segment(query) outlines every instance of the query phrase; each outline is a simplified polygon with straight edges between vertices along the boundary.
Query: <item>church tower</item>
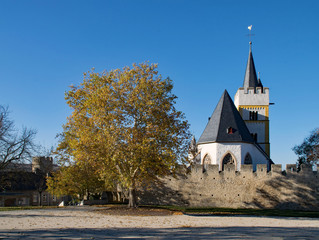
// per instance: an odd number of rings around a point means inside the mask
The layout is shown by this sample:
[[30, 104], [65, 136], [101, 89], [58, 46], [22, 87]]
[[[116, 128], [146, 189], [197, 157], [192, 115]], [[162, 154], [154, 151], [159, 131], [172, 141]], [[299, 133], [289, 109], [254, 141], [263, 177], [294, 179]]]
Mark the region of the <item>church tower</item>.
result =
[[256, 143], [258, 143], [262, 148], [268, 155], [270, 157], [269, 129], [269, 88], [264, 87], [259, 77], [257, 80], [257, 78], [252, 52], [252, 43], [250, 42], [250, 46], [249, 53], [243, 86], [238, 89], [235, 95], [234, 101], [235, 105], [240, 113]]

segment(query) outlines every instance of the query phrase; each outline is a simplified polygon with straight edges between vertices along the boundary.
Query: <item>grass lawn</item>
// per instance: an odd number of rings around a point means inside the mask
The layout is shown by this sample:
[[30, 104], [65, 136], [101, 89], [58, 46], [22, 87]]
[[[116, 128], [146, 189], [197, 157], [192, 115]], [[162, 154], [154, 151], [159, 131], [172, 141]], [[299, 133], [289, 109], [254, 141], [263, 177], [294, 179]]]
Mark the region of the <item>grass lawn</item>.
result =
[[195, 215], [199, 215], [197, 216], [204, 215], [241, 215], [264, 216], [272, 216], [293, 217], [302, 217], [319, 218], [319, 211], [311, 211], [291, 210], [269, 209], [243, 209], [221, 208], [202, 208], [188, 207], [166, 206], [157, 206], [160, 207], [167, 208], [167, 209], [179, 211], [183, 212], [184, 214]]
[[[139, 207], [139, 211], [143, 211], [143, 209], [149, 211], [159, 209], [174, 211], [189, 215], [198, 216], [228, 216], [232, 215], [233, 216], [239, 215], [262, 216], [270, 216], [293, 217], [300, 217], [319, 218], [319, 211], [311, 211], [291, 210], [269, 209], [243, 209], [221, 208], [211, 208], [191, 207], [169, 206], [142, 205]], [[32, 209], [36, 209], [59, 208], [56, 206], [23, 206], [19, 207], [0, 207], [0, 211], [28, 210]], [[110, 204], [106, 205], [100, 205], [97, 207], [106, 207], [111, 210], [118, 209], [120, 205], [124, 209], [126, 205], [122, 204]]]

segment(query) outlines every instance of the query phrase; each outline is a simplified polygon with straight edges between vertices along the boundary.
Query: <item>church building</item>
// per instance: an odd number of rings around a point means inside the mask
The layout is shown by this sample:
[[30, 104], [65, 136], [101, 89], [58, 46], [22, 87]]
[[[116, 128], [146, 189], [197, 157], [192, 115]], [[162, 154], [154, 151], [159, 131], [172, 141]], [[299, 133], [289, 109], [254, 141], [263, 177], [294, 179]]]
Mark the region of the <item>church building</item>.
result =
[[233, 164], [236, 171], [240, 171], [242, 164], [251, 164], [255, 170], [257, 164], [266, 164], [269, 169], [271, 163], [270, 154], [269, 131], [269, 88], [263, 87], [261, 80], [257, 78], [252, 52], [252, 45], [250, 41], [249, 54], [243, 86], [238, 89], [233, 102], [226, 89], [220, 99], [202, 134], [197, 143], [197, 150], [198, 154], [196, 158], [203, 166], [204, 172], [207, 164], [215, 164], [219, 165], [219, 170], [223, 172], [225, 164]]

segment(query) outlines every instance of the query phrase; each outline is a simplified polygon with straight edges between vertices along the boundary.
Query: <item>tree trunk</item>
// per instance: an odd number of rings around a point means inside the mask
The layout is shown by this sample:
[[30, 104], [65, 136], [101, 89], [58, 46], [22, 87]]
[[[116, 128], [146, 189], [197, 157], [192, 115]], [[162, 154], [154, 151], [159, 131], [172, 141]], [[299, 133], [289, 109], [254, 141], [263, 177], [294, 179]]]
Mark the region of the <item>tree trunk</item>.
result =
[[132, 208], [136, 208], [137, 206], [136, 191], [134, 187], [130, 187], [129, 190], [129, 202], [128, 207]]
[[39, 192], [39, 205], [42, 206], [42, 192], [43, 191]]

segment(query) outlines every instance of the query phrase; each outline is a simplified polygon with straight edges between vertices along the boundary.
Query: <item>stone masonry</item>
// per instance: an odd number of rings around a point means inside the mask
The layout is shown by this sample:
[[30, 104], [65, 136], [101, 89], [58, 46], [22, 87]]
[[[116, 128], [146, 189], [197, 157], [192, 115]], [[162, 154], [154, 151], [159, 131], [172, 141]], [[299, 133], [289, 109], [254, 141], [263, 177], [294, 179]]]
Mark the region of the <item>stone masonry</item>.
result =
[[203, 172], [203, 165], [193, 165], [190, 169], [182, 171], [177, 176], [170, 176], [160, 179], [151, 186], [146, 186], [139, 191], [140, 204], [175, 205], [194, 207], [244, 208], [268, 208], [291, 209], [319, 210], [319, 189], [318, 172], [309, 167], [302, 166], [300, 171], [297, 171], [295, 164], [286, 164], [286, 170], [282, 171], [282, 165], [272, 165], [270, 171], [267, 171], [267, 165], [258, 164], [255, 172], [251, 165], [241, 165], [241, 171], [235, 171], [235, 167], [232, 165], [225, 166], [224, 171], [219, 171], [218, 165], [209, 165], [207, 170]]

